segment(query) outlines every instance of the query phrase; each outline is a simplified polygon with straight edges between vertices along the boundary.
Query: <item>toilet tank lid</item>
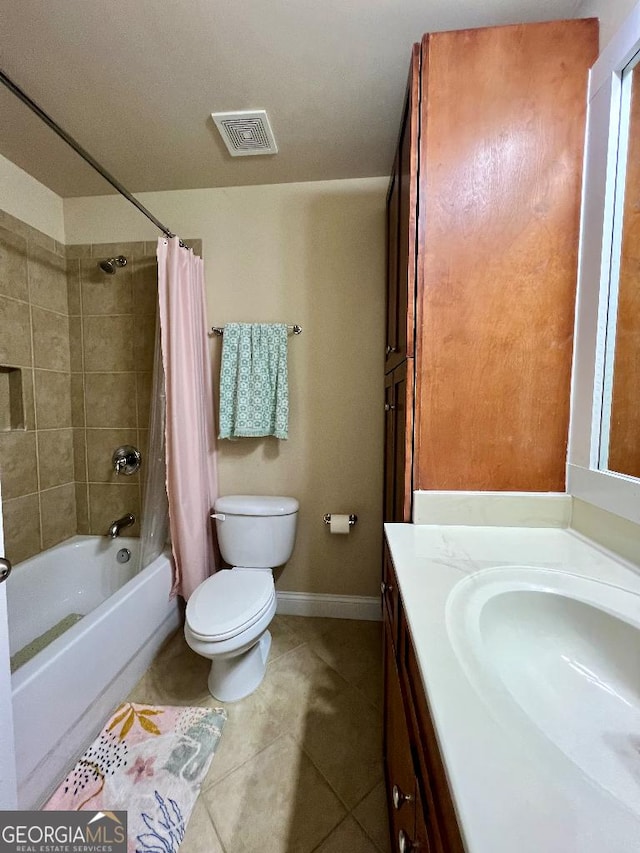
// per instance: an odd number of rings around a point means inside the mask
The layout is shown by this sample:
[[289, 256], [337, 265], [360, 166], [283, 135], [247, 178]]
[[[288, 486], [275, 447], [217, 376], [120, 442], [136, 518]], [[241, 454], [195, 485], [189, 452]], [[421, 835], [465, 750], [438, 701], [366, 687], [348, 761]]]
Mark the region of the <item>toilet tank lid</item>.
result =
[[297, 512], [299, 508], [299, 501], [293, 497], [279, 496], [271, 496], [229, 495], [219, 497], [215, 502], [214, 508], [216, 512], [224, 513], [232, 515], [261, 516], [278, 516], [289, 515]]

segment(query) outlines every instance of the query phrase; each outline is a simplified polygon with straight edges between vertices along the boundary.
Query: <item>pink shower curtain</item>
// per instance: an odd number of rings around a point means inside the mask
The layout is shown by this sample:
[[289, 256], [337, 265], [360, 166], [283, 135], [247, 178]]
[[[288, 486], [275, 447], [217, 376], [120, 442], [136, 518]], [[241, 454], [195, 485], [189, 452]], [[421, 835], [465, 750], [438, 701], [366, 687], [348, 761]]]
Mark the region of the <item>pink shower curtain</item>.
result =
[[178, 593], [188, 599], [197, 586], [215, 570], [214, 543], [210, 515], [217, 493], [216, 454], [211, 367], [207, 342], [203, 260], [190, 250], [180, 247], [178, 237], [158, 239], [157, 257], [162, 355], [166, 381], [166, 458], [170, 529], [175, 568], [173, 594]]

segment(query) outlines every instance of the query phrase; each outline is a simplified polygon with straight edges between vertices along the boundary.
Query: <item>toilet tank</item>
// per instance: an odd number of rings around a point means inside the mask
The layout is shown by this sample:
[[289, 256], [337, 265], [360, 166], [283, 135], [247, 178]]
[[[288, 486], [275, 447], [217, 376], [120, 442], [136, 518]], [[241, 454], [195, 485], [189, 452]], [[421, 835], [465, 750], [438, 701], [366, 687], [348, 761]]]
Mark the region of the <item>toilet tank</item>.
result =
[[218, 498], [214, 506], [214, 515], [220, 552], [225, 561], [232, 566], [251, 568], [271, 568], [282, 565], [289, 560], [294, 546], [299, 505], [295, 498], [279, 496], [261, 496], [231, 495]]

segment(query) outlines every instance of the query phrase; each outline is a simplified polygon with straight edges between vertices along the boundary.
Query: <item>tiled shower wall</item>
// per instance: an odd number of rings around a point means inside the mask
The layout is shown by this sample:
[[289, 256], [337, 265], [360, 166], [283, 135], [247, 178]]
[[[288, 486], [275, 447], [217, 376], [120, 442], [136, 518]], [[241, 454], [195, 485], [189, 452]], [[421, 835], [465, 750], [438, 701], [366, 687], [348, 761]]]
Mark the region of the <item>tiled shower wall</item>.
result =
[[[132, 445], [140, 450], [146, 460], [157, 297], [157, 272], [154, 247], [139, 243], [68, 246], [71, 386], [71, 400], [74, 447], [75, 493], [79, 533], [105, 534], [111, 522], [129, 512], [136, 516], [136, 525], [126, 530], [125, 535], [139, 535], [142, 485], [140, 475], [115, 475], [111, 461], [114, 450], [121, 445]], [[129, 263], [112, 275], [105, 274], [98, 266], [98, 260], [124, 254]]]
[[[124, 530], [124, 535], [139, 535], [142, 509], [142, 494], [149, 429], [157, 300], [156, 241], [109, 244], [73, 245], [66, 246], [70, 330], [71, 400], [78, 533], [104, 534], [114, 520], [130, 512], [136, 516], [136, 526]], [[111, 462], [113, 451], [121, 445], [133, 445], [141, 451], [143, 462], [141, 472], [130, 476], [116, 475]], [[113, 275], [104, 274], [98, 267], [99, 260], [124, 254], [128, 262]], [[201, 240], [188, 240], [196, 253], [201, 253]]]
[[[139, 536], [143, 486], [140, 475], [117, 476], [110, 463], [114, 449], [126, 443], [141, 449], [144, 470], [147, 448], [157, 300], [156, 242], [65, 246], [0, 210], [0, 474], [4, 522], [5, 554], [15, 564], [78, 533], [105, 534], [112, 521], [131, 511], [139, 521], [124, 534]], [[98, 269], [99, 260], [121, 254], [128, 258], [128, 264], [111, 276]], [[188, 240], [194, 251], [201, 254], [201, 240]]]
[[0, 212], [0, 379], [2, 383], [0, 453], [5, 543], [5, 553], [14, 563], [54, 545], [75, 533], [76, 520], [70, 387], [70, 353], [66, 263], [64, 246], [7, 214]]

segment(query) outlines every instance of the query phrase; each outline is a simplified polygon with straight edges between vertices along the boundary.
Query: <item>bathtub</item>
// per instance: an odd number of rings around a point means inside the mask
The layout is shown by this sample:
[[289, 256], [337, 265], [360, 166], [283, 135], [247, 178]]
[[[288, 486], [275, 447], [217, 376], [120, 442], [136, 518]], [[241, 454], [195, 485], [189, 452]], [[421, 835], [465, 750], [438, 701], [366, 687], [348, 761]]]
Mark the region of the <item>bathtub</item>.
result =
[[[78, 621], [12, 673], [12, 689], [19, 809], [37, 808], [45, 801], [104, 724], [111, 710], [124, 698], [147, 669], [163, 640], [180, 625], [179, 599], [169, 600], [172, 576], [169, 558], [165, 553], [144, 570], [136, 575], [138, 539], [77, 536], [16, 566], [7, 582], [10, 646], [12, 656], [72, 614]], [[129, 548], [133, 555], [128, 563], [118, 563], [115, 557], [121, 548]]]

